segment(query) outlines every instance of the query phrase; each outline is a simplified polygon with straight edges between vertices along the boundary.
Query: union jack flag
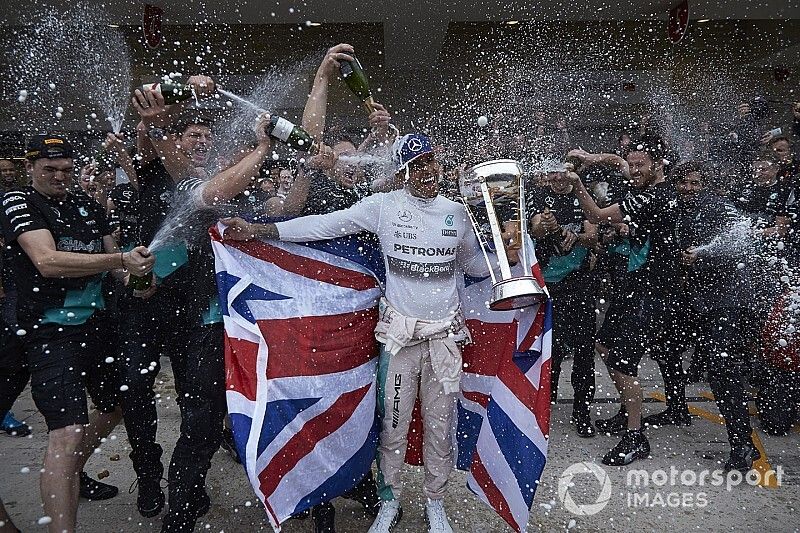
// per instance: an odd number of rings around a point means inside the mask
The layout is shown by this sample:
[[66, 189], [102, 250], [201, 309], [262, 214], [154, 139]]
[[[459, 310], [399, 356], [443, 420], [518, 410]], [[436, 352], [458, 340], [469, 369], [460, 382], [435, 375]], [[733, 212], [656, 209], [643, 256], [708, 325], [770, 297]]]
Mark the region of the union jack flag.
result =
[[[383, 277], [383, 262], [378, 249], [354, 237], [303, 245], [266, 241], [235, 242], [222, 240], [219, 227], [210, 229], [226, 335], [227, 398], [236, 444], [251, 483], [276, 531], [288, 517], [341, 494], [354, 486], [368, 471], [375, 454], [379, 427], [375, 412], [376, 347], [373, 333]], [[461, 299], [475, 343], [464, 351], [465, 366], [454, 438], [458, 468], [469, 470], [468, 487], [519, 532], [525, 530], [536, 486], [545, 463], [549, 425], [550, 305], [509, 312], [488, 311], [485, 302], [490, 280], [468, 280]], [[497, 359], [498, 346], [504, 356]]]
[[276, 531], [288, 517], [352, 489], [368, 471], [376, 453], [378, 430], [375, 407], [377, 351], [373, 332], [377, 319], [377, 303], [381, 293], [376, 271], [365, 266], [374, 262], [354, 238], [308, 246], [264, 241], [235, 242], [222, 240], [218, 228], [210, 229], [216, 261], [217, 281], [225, 328], [227, 400], [236, 446], [250, 481]]
[[[550, 378], [552, 327], [552, 306], [550, 302], [516, 311], [491, 311], [486, 309], [486, 299], [491, 283], [488, 279], [468, 284], [462, 293], [462, 304], [474, 342], [463, 351], [464, 369], [457, 406], [457, 419], [455, 438], [457, 468], [469, 471], [467, 484], [477, 497], [491, 507], [516, 531], [526, 531], [534, 495], [546, 462], [550, 416]], [[543, 287], [544, 282], [535, 263], [533, 272]]]

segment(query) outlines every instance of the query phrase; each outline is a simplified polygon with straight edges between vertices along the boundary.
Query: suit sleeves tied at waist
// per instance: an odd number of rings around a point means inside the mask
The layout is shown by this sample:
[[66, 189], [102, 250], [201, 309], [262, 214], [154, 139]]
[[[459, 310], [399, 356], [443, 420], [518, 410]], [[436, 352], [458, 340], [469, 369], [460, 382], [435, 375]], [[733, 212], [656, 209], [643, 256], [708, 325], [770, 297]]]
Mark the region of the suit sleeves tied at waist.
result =
[[471, 338], [460, 310], [450, 318], [440, 321], [428, 321], [404, 316], [393, 308], [383, 297], [380, 303], [380, 319], [375, 330], [375, 338], [384, 345], [389, 354], [396, 355], [402, 348], [428, 341], [432, 368], [438, 380], [442, 385], [446, 394], [458, 392], [459, 388], [462, 363], [461, 352], [458, 342], [470, 343]]

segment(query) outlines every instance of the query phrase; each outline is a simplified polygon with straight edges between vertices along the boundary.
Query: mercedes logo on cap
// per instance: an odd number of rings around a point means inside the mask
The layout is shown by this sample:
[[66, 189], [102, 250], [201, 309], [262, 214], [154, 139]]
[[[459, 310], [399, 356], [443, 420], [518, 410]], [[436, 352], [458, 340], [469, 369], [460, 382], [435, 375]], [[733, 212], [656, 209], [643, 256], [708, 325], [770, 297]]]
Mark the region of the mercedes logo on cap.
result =
[[415, 152], [419, 152], [423, 148], [422, 143], [419, 139], [415, 138], [413, 138], [408, 140], [407, 146], [411, 151]]

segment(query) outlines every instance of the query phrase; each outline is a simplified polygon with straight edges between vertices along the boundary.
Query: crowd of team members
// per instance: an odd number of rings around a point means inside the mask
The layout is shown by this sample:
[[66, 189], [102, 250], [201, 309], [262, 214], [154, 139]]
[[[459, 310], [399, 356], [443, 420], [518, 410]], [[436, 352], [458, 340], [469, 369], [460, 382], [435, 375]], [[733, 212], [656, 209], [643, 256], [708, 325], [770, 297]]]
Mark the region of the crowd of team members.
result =
[[[126, 149], [122, 136], [108, 134], [105, 156], [76, 171], [73, 147], [63, 135], [32, 137], [25, 155], [25, 169], [33, 184], [17, 182], [13, 161], [0, 161], [3, 191], [4, 336], [0, 372], [0, 414], [7, 412], [30, 379], [33, 397], [51, 432], [41, 482], [43, 505], [53, 531], [74, 530], [79, 494], [92, 500], [113, 497], [117, 490], [80, 472], [90, 453], [121, 420], [125, 424], [138, 485], [137, 508], [144, 517], [155, 517], [164, 509], [162, 448], [156, 440], [157, 418], [154, 385], [162, 354], [171, 358], [182, 421], [167, 475], [169, 504], [162, 531], [190, 531], [211, 505], [204, 482], [212, 457], [223, 441], [225, 412], [223, 334], [207, 228], [223, 217], [261, 215], [282, 218], [338, 212], [373, 194], [407, 187], [403, 172], [378, 174], [338, 158], [365, 153], [388, 158], [392, 138], [389, 113], [379, 103], [368, 117], [370, 135], [358, 144], [343, 129], [325, 127], [328, 84], [351, 47], [332, 47], [319, 67], [303, 118], [303, 127], [324, 143], [316, 156], [275, 163], [264, 116], [255, 128], [256, 136], [214, 174], [208, 172], [214, 125], [208, 113], [188, 105], [166, 106], [158, 92], [137, 89], [131, 103], [141, 118], [133, 151]], [[682, 163], [677, 149], [647, 131], [623, 135], [613, 154], [569, 150], [566, 124], [559, 123], [556, 159], [531, 162], [527, 202], [537, 255], [554, 302], [552, 398], [556, 401], [561, 361], [572, 355], [573, 422], [580, 437], [622, 433], [622, 440], [602, 458], [606, 465], [624, 465], [651, 453], [644, 428], [691, 424], [685, 391], [687, 381], [708, 380], [727, 426], [731, 452], [726, 469], [747, 469], [758, 456], [750, 436], [748, 380], [757, 387], [762, 429], [772, 434], [786, 434], [796, 419], [800, 394], [797, 367], [760, 356], [759, 335], [767, 316], [800, 262], [796, 204], [800, 160], [794, 156], [792, 135], [754, 135], [750, 106], [739, 106], [743, 125], [733, 165], [710, 165], [710, 157]], [[621, 398], [621, 409], [613, 418], [592, 422], [590, 408], [595, 396], [595, 350], [601, 354]], [[638, 371], [645, 354], [656, 360], [664, 379], [667, 411], [643, 417]], [[182, 225], [180, 244], [171, 243], [155, 255], [145, 248], [180, 205], [201, 206]], [[453, 157], [442, 157], [444, 164], [424, 163], [437, 171], [440, 193], [451, 196], [465, 165], [447, 164]], [[375, 516], [380, 504], [371, 474], [348, 493]], [[316, 531], [333, 531], [334, 506], [326, 502], [312, 509]], [[188, 80], [200, 97], [215, 92], [214, 80], [198, 75]], [[733, 234], [745, 218], [753, 241], [744, 247]], [[525, 139], [516, 138], [504, 155], [525, 159]], [[127, 276], [151, 277], [151, 287], [133, 291]], [[782, 130], [800, 132], [800, 107], [793, 106], [794, 126]], [[115, 168], [121, 167], [129, 182], [116, 185]], [[691, 366], [684, 368], [684, 356], [692, 348]], [[598, 329], [598, 308], [607, 309]], [[87, 409], [87, 391], [97, 412]], [[17, 434], [30, 431], [18, 423]]]

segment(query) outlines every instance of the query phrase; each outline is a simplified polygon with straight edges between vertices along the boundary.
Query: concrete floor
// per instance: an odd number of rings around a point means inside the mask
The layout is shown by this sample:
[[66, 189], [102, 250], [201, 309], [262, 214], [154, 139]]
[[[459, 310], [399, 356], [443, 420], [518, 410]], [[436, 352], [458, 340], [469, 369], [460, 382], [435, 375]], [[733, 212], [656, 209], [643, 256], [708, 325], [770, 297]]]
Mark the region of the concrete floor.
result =
[[[558, 495], [559, 480], [567, 467], [582, 462], [599, 464], [600, 457], [617, 442], [615, 437], [578, 438], [569, 424], [570, 404], [561, 402], [553, 408], [549, 458], [531, 513], [529, 530], [632, 531], [736, 531], [783, 532], [800, 530], [800, 432], [796, 429], [787, 437], [770, 437], [756, 430], [767, 456], [758, 467], [782, 469], [781, 486], [773, 488], [747, 485], [724, 487], [691, 485], [692, 475], [699, 476], [703, 470], [719, 469], [728, 452], [724, 427], [714, 420], [717, 411], [713, 402], [705, 400], [692, 403], [696, 413], [691, 427], [655, 429], [648, 431], [653, 455], [633, 466], [647, 470], [660, 483], [658, 469], [670, 474], [670, 467], [677, 469], [676, 485], [640, 487], [627, 486], [627, 469], [605, 467], [611, 490], [602, 496], [600, 479], [587, 472], [561, 482], [568, 494], [566, 506]], [[38, 474], [45, 445], [45, 425], [26, 390], [13, 411], [35, 429], [31, 438], [17, 438], [0, 435], [0, 494], [21, 531], [44, 531], [36, 522], [42, 515], [38, 492]], [[106, 502], [82, 502], [79, 511], [79, 530], [89, 532], [146, 532], [159, 530], [162, 518], [144, 519], [135, 510], [135, 495], [127, 491], [134, 478], [127, 456], [129, 449], [124, 429], [120, 426], [86, 468], [94, 476], [106, 469], [110, 475], [104, 480], [120, 487], [120, 495]], [[208, 479], [212, 505], [210, 512], [197, 524], [197, 531], [271, 531], [240, 466], [222, 451], [216, 455]], [[511, 531], [506, 525], [466, 489], [464, 473], [453, 473], [446, 503], [454, 530], [462, 532]], [[158, 388], [161, 395], [159, 437], [167, 453], [175, 442], [179, 419], [169, 365], [165, 365]], [[420, 468], [408, 468], [405, 477], [409, 489], [403, 494], [404, 518], [394, 531], [425, 532]], [[337, 499], [337, 529], [342, 532], [366, 532], [371, 522], [356, 503]], [[605, 416], [618, 408], [618, 404], [603, 402], [616, 396], [606, 375], [599, 374], [596, 413]], [[656, 365], [646, 360], [642, 374], [647, 396], [658, 393], [661, 382]], [[605, 507], [590, 516], [576, 515], [568, 509], [596, 502], [607, 499]], [[288, 521], [283, 529], [288, 533], [313, 531], [311, 519]], [[568, 367], [564, 369], [560, 389], [566, 397], [571, 395]], [[687, 395], [699, 398], [709, 390], [706, 385], [691, 385]], [[646, 413], [656, 412], [663, 407], [656, 402], [645, 405]]]

